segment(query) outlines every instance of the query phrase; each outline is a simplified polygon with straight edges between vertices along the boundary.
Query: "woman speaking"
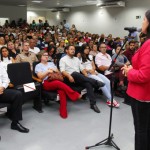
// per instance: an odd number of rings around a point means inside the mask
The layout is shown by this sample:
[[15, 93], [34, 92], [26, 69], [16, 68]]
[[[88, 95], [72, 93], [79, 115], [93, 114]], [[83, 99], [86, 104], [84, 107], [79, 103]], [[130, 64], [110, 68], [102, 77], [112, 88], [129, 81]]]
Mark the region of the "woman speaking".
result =
[[131, 101], [131, 105], [134, 122], [135, 130], [135, 150], [150, 150], [150, 10], [148, 10], [145, 14], [145, 15], [142, 26], [142, 33], [146, 34], [147, 38], [145, 42], [139, 49], [135, 54], [132, 59], [132, 66], [125, 66], [122, 68], [124, 72], [127, 76], [129, 82], [128, 85], [127, 94], [128, 94]]

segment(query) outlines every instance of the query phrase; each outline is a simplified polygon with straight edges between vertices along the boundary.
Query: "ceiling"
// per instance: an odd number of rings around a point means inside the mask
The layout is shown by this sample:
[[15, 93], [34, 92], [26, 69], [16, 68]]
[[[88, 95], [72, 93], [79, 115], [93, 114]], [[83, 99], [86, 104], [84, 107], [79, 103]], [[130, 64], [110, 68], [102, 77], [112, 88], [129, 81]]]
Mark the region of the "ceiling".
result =
[[[106, 2], [119, 1], [117, 0], [40, 0], [44, 2], [39, 3], [35, 3], [31, 1], [33, 0], [0, 0], [0, 5], [14, 6], [23, 5], [27, 6], [28, 11], [29, 10], [44, 9], [48, 9], [60, 7], [70, 7], [68, 8], [73, 7], [83, 6], [90, 5], [95, 5], [100, 2]], [[125, 1], [127, 0], [122, 0]]]

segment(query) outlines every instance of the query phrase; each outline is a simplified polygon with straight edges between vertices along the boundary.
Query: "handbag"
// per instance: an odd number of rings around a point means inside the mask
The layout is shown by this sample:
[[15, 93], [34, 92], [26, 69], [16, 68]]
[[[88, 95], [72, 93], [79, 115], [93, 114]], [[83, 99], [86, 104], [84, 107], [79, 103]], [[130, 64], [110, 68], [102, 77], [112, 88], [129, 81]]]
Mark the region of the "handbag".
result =
[[47, 80], [49, 81], [60, 80], [58, 81], [63, 81], [64, 80], [62, 74], [59, 72], [52, 72], [54, 73], [49, 73], [48, 78]]

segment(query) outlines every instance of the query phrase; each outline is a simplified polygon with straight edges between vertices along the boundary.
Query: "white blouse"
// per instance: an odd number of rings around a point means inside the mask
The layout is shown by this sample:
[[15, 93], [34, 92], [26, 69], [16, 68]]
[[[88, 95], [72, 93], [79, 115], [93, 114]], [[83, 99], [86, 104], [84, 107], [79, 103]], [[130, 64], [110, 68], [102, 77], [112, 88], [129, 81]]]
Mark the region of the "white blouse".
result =
[[7, 65], [11, 63], [12, 63], [12, 58], [11, 56], [9, 61], [8, 57], [6, 58], [3, 57], [3, 61], [1, 61], [1, 63], [5, 70], [7, 71]]

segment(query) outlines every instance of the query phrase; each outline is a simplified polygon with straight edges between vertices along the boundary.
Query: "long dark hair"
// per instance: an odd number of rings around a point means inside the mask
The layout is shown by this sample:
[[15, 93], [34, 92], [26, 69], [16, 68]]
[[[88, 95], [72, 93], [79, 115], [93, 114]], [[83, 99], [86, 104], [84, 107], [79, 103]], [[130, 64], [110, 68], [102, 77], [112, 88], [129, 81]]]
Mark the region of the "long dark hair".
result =
[[145, 14], [146, 17], [149, 22], [149, 25], [147, 29], [147, 39], [150, 39], [150, 10], [148, 10]]
[[51, 57], [54, 59], [56, 55], [56, 47], [51, 45], [49, 45], [47, 51], [49, 56], [49, 52], [53, 49], [54, 49], [54, 52]]
[[81, 48], [81, 53], [82, 61], [83, 63], [87, 62], [87, 60], [91, 61], [89, 57], [89, 54], [85, 54], [84, 51], [88, 46], [89, 49], [89, 47], [87, 44], [83, 44]]
[[10, 61], [9, 51], [7, 47], [3, 46], [0, 50], [1, 61], [3, 61], [3, 57], [2, 52], [3, 49], [7, 49], [8, 53], [8, 58]]

